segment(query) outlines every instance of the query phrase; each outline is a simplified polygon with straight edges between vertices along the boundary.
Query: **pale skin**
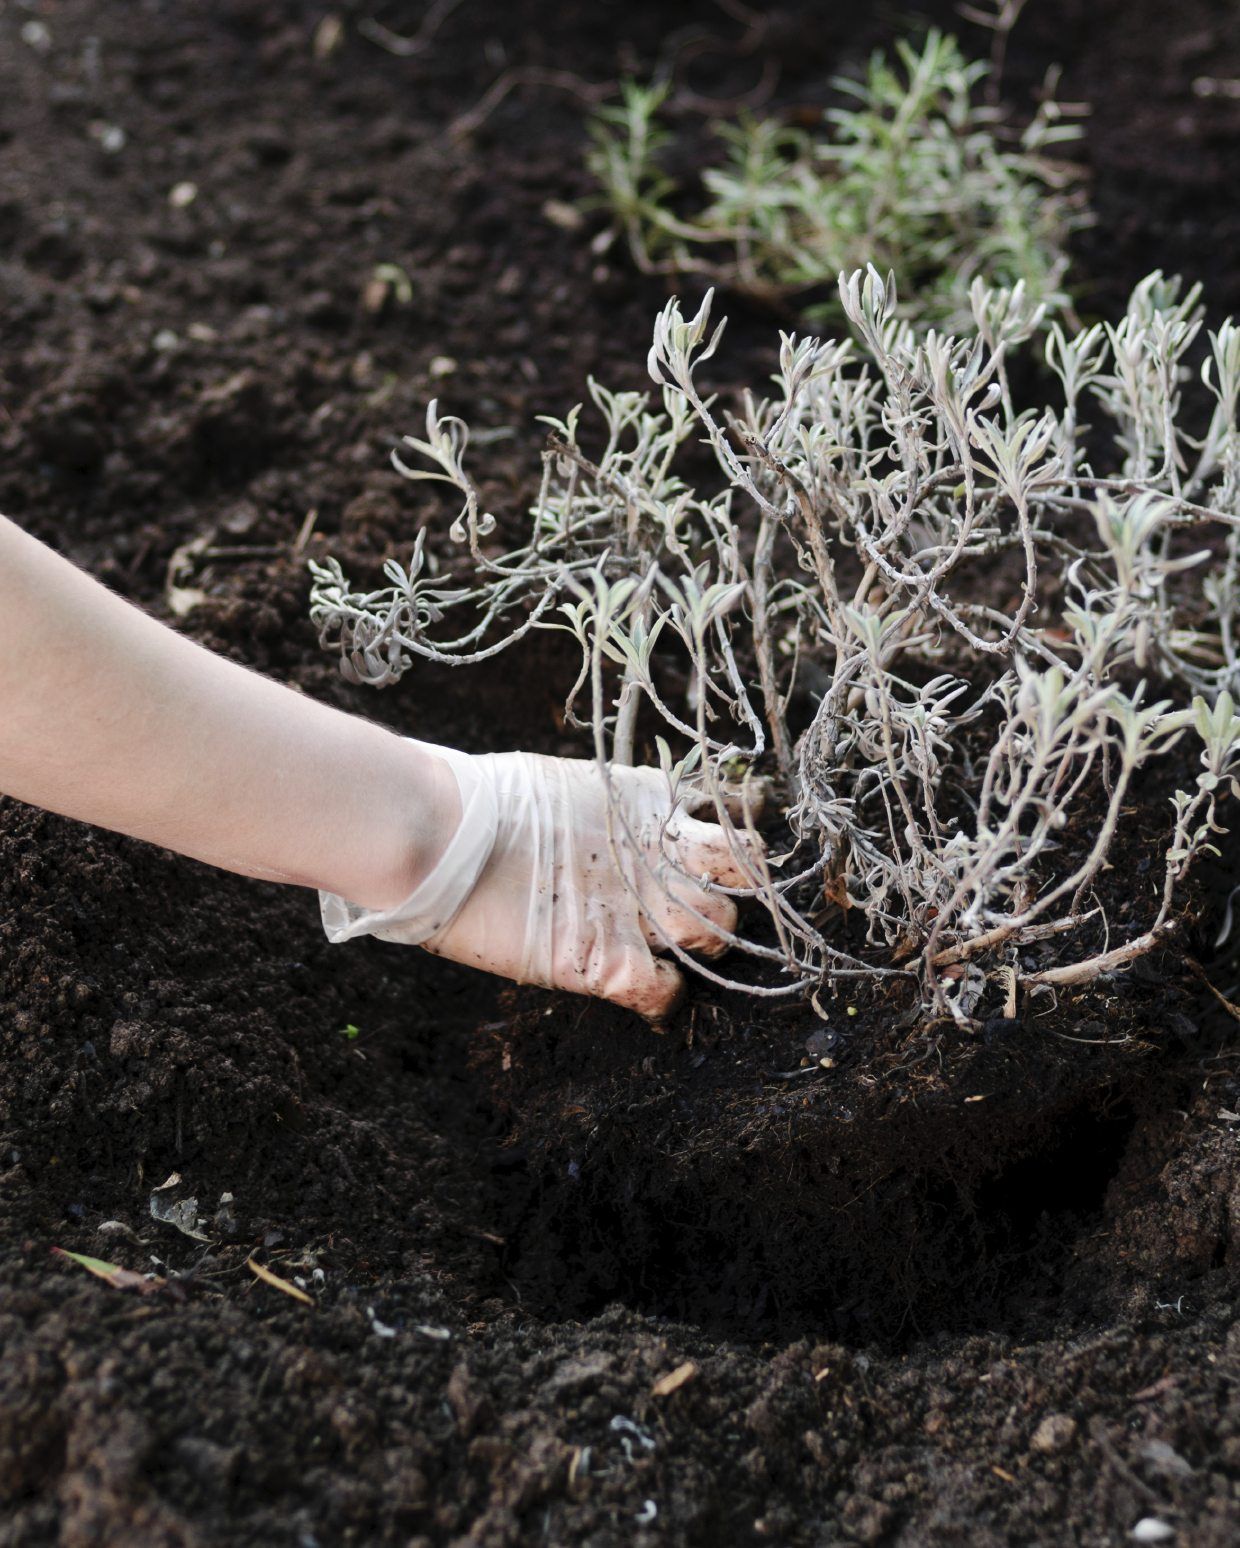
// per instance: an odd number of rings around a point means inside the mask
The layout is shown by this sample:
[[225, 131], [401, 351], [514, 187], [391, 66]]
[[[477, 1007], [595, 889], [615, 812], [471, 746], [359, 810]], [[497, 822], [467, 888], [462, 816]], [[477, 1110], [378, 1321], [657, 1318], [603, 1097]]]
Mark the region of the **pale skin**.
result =
[[[435, 866], [461, 817], [460, 795], [450, 767], [434, 751], [357, 716], [348, 715], [213, 654], [138, 609], [0, 516], [0, 792], [59, 814], [110, 829], [242, 875], [336, 893], [370, 910], [395, 909]], [[484, 876], [443, 937], [426, 945], [439, 954], [512, 977], [522, 944], [503, 928], [506, 883], [502, 867]], [[551, 974], [551, 986], [601, 994], [656, 1021], [668, 1014], [684, 988], [673, 964], [640, 948], [615, 965], [604, 982], [582, 982], [574, 973], [569, 942]], [[710, 924], [730, 931], [737, 915], [730, 898], [683, 882], [680, 902], [647, 899], [639, 930], [656, 951], [669, 938], [682, 948], [714, 954], [723, 946]], [[744, 884], [721, 828], [684, 819], [691, 871], [735, 887]]]

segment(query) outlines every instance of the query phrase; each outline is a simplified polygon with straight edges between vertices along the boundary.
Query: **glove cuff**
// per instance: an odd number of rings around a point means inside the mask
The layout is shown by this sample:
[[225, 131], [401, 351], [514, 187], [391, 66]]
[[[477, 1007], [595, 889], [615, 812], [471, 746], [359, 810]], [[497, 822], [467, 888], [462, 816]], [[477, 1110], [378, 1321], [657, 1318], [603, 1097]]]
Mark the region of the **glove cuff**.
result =
[[458, 750], [409, 739], [413, 745], [448, 764], [456, 780], [461, 801], [461, 817], [455, 832], [436, 865], [403, 903], [390, 910], [368, 910], [332, 893], [319, 892], [323, 928], [330, 942], [339, 943], [365, 934], [404, 944], [421, 944], [450, 925], [474, 889], [494, 849], [498, 828], [498, 803], [490, 780], [481, 770], [480, 761]]

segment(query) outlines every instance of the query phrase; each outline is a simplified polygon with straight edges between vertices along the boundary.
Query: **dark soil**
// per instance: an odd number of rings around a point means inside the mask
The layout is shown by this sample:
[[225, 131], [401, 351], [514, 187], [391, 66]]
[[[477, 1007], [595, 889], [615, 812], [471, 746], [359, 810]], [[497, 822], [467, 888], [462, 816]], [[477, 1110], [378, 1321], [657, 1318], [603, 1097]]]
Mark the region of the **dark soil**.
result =
[[[375, 942], [328, 948], [310, 896], [237, 879], [0, 799], [0, 1545], [677, 1543], [1122, 1544], [1143, 1516], [1168, 1522], [1181, 1545], [1231, 1545], [1240, 1533], [1240, 1156], [1240, 1043], [1185, 958], [1206, 951], [1229, 860], [1186, 899], [1180, 949], [1027, 1021], [991, 1018], [981, 1038], [925, 1029], [874, 995], [829, 1004], [836, 1068], [802, 1071], [812, 1012], [759, 1013], [737, 999], [701, 991], [665, 1035], [584, 1001], [512, 990], [419, 953]], [[462, 4], [407, 58], [391, 50], [418, 28], [422, 7], [226, 0], [207, 6], [36, 1], [0, 7], [0, 508], [165, 618], [172, 557], [197, 538], [228, 552], [176, 572], [207, 596], [176, 624], [203, 642], [332, 702], [460, 746], [581, 751], [556, 729], [566, 662], [545, 644], [465, 677], [426, 671], [391, 695], [350, 689], [318, 650], [306, 616], [305, 553], [333, 551], [361, 574], [407, 546], [417, 505], [386, 468], [386, 450], [435, 394], [481, 427], [515, 427], [476, 456], [490, 506], [519, 514], [538, 470], [532, 416], [576, 402], [587, 374], [639, 386], [650, 319], [666, 294], [550, 217], [580, 193], [581, 102], [546, 75], [513, 90], [468, 137], [449, 129], [509, 67], [571, 72], [582, 85], [671, 61], [684, 88], [726, 101], [767, 75], [780, 108], [826, 101], [829, 78], [916, 17], [951, 21], [949, 6], [772, 8], [757, 39], [732, 3]], [[1030, 0], [1012, 45], [1007, 84], [1015, 99], [1063, 60], [1063, 95], [1093, 103], [1085, 144], [1098, 223], [1077, 242], [1083, 311], [1109, 312], [1153, 265], [1202, 278], [1214, 317], [1240, 307], [1240, 98], [1194, 93], [1196, 77], [1240, 77], [1240, 14], [1226, 0]], [[1166, 801], [1151, 789], [1116, 877], [1115, 928], [1138, 928], [1154, 885]], [[771, 367], [773, 320], [735, 302], [722, 376], [752, 382]], [[148, 1296], [111, 1288], [49, 1252], [55, 1245], [165, 1278]], [[152, 1190], [195, 1201], [203, 1242], [151, 1218]], [[408, 271], [413, 299], [374, 310], [367, 283], [385, 262]], [[312, 1309], [253, 1277], [250, 1254], [313, 1296]], [[674, 1392], [655, 1385], [688, 1361], [694, 1369]]]

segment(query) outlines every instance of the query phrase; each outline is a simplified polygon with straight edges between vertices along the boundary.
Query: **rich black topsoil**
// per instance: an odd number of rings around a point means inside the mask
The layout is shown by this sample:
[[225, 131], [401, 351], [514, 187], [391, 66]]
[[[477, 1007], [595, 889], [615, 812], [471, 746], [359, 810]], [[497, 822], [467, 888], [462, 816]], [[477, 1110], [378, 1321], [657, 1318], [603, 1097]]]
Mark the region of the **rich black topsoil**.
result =
[[[1228, 881], [1226, 857], [1185, 900], [1178, 947], [1123, 977], [972, 1037], [911, 1023], [899, 998], [829, 1002], [836, 1068], [802, 1069], [812, 1011], [768, 1012], [701, 990], [666, 1034], [575, 999], [520, 992], [390, 944], [326, 946], [311, 895], [252, 883], [0, 799], [0, 1544], [686, 1543], [1119, 1544], [1147, 1516], [1198, 1548], [1240, 1535], [1239, 1040], [1189, 960], [1206, 956]], [[661, 62], [673, 69], [685, 114], [762, 89], [779, 110], [819, 104], [871, 46], [949, 7], [616, 3], [462, 0], [416, 41], [423, 8], [387, 2], [11, 0], [0, 9], [0, 508], [162, 617], [173, 553], [207, 539], [176, 578], [206, 597], [174, 622], [198, 640], [332, 702], [465, 747], [582, 751], [556, 725], [568, 662], [545, 644], [470, 674], [423, 673], [381, 697], [344, 685], [306, 621], [306, 555], [331, 550], [362, 574], [405, 549], [424, 501], [389, 472], [385, 452], [434, 395], [499, 436], [475, 456], [490, 507], [520, 516], [537, 472], [536, 412], [564, 412], [593, 371], [614, 385], [640, 385], [649, 324], [666, 291], [564, 224], [563, 203], [581, 196], [582, 93]], [[1214, 318], [1240, 306], [1240, 99], [1192, 83], [1240, 77], [1240, 13], [1226, 0], [1031, 0], [1013, 40], [1005, 89], [1017, 103], [1061, 60], [1064, 96], [1093, 103], [1084, 143], [1098, 223], [1076, 243], [1082, 311], [1104, 314], [1154, 265], [1203, 279]], [[1166, 790], [1149, 790], [1109, 901], [1114, 941], [1148, 918], [1166, 829]], [[756, 382], [772, 367], [775, 319], [735, 302], [718, 381]], [[162, 1276], [165, 1288], [142, 1296], [93, 1280], [54, 1245]], [[177, 1173], [157, 1199], [195, 1199], [202, 1241], [151, 1218], [151, 1192]], [[254, 1278], [248, 1256], [308, 1290], [311, 1308]], [[412, 298], [376, 295], [376, 265], [405, 268]], [[459, 121], [503, 77], [514, 87], [461, 133]]]

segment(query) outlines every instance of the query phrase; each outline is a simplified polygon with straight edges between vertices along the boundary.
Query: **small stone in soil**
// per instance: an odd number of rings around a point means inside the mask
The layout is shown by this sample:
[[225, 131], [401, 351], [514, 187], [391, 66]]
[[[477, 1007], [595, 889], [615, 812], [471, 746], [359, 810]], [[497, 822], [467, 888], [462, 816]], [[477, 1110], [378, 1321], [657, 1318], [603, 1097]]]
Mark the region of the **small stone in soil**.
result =
[[804, 1045], [807, 1053], [816, 1060], [821, 1060], [833, 1054], [839, 1044], [839, 1033], [827, 1028], [820, 1028], [811, 1033], [805, 1040]]

